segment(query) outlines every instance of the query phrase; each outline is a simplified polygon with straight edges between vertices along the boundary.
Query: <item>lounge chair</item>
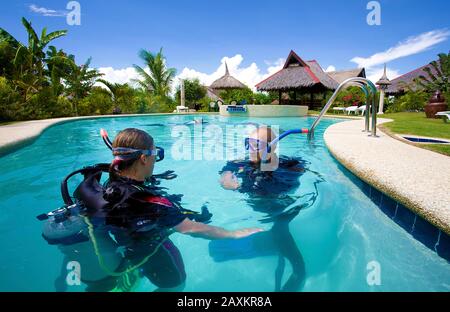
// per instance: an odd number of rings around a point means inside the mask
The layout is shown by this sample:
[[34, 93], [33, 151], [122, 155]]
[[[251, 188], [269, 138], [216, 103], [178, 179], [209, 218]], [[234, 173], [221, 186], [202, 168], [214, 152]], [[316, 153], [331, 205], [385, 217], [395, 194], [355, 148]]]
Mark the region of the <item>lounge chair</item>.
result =
[[176, 112], [179, 113], [185, 112], [189, 112], [189, 108], [185, 106], [177, 106], [176, 108]]
[[442, 111], [444, 112], [439, 112], [435, 115], [441, 117], [444, 121], [446, 124], [449, 120], [450, 122], [450, 111]]
[[[361, 106], [356, 110], [361, 113], [362, 116], [364, 116], [366, 111], [366, 105], [363, 105]], [[369, 108], [370, 110], [371, 105]]]
[[345, 109], [345, 113], [346, 111], [349, 116], [352, 112], [355, 116], [357, 114], [359, 107], [357, 106], [351, 106], [346, 108]]
[[345, 111], [345, 107], [333, 107], [333, 110], [337, 112], [337, 113], [341, 111], [344, 113]]

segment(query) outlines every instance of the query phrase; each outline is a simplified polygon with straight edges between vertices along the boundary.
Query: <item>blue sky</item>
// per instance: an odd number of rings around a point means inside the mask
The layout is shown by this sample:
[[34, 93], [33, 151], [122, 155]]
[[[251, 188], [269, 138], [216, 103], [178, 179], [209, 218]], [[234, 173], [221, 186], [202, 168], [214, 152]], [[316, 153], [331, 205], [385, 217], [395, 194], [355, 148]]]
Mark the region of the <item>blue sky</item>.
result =
[[163, 46], [169, 67], [175, 67], [182, 77], [196, 76], [206, 83], [223, 74], [223, 61], [228, 60], [232, 74], [249, 84], [254, 83], [277, 70], [292, 48], [305, 60], [317, 59], [324, 69], [332, 66], [339, 70], [361, 66], [367, 67], [370, 76], [376, 75], [387, 60], [390, 75], [399, 75], [433, 60], [439, 52], [448, 52], [450, 48], [450, 1], [444, 0], [413, 1], [409, 0], [380, 0], [381, 10], [381, 26], [369, 26], [366, 21], [368, 0], [345, 0], [340, 1], [244, 0], [208, 1], [204, 0], [174, 1], [131, 0], [127, 1], [81, 0], [81, 26], [68, 26], [64, 15], [68, 1], [50, 0], [8, 1], [2, 0], [0, 15], [0, 26], [22, 41], [26, 41], [26, 33], [20, 22], [22, 15], [32, 21], [34, 27], [40, 31], [46, 25], [50, 30], [69, 29], [69, 35], [55, 42], [56, 46], [76, 55], [78, 62], [84, 62], [89, 56], [93, 58], [91, 65], [101, 69], [113, 80], [121, 81], [131, 78], [134, 74], [130, 67], [135, 63], [140, 64], [138, 52], [141, 48], [156, 51]]

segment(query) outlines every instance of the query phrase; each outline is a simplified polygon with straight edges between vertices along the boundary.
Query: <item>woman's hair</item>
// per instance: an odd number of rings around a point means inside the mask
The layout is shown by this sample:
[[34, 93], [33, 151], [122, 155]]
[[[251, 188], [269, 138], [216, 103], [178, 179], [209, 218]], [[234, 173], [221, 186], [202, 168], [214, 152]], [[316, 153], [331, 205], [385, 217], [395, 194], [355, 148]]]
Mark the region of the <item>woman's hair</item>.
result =
[[[113, 142], [113, 148], [129, 148], [143, 150], [148, 150], [152, 149], [154, 145], [154, 141], [152, 137], [146, 132], [138, 129], [133, 128], [129, 128], [122, 131], [116, 136]], [[121, 158], [120, 156], [125, 156], [134, 153], [126, 152], [119, 153], [117, 152], [113, 152], [113, 155], [115, 158], [111, 164], [109, 170], [110, 176], [110, 180], [116, 180], [118, 177], [118, 173], [131, 167], [138, 159], [142, 155], [138, 153], [134, 156], [130, 158], [126, 157]]]

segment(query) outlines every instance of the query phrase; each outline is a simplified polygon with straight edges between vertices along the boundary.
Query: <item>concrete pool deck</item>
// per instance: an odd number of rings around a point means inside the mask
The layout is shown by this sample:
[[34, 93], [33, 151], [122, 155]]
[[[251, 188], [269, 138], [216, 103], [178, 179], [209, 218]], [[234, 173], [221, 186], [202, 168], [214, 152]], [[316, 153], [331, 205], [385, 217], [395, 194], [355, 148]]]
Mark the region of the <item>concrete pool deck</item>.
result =
[[[393, 138], [379, 130], [377, 138], [368, 137], [368, 133], [362, 132], [364, 125], [364, 119], [337, 123], [329, 127], [324, 134], [325, 143], [333, 156], [355, 175], [409, 208], [414, 212], [426, 219], [431, 223], [448, 234], [450, 234], [450, 157], [443, 155], [408, 144]], [[389, 122], [389, 119], [379, 119], [379, 124]]]

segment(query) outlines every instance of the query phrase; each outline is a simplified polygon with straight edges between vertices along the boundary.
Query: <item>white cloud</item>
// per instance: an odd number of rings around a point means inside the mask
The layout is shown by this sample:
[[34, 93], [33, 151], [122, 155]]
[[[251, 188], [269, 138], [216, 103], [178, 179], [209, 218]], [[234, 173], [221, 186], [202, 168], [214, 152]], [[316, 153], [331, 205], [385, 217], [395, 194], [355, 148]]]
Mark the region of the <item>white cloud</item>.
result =
[[279, 59], [273, 62], [265, 62], [268, 67], [263, 73], [256, 63], [253, 63], [246, 67], [241, 66], [244, 59], [242, 55], [238, 54], [232, 57], [223, 57], [219, 66], [213, 73], [205, 73], [185, 67], [176, 78], [175, 83], [177, 86], [179, 83], [179, 79], [191, 79], [198, 78], [201, 83], [207, 86], [211, 85], [213, 81], [224, 75], [225, 71], [225, 61], [227, 64], [231, 75], [233, 76], [252, 89], [255, 90], [255, 85], [269, 76], [281, 69], [284, 63], [284, 59]]
[[404, 57], [422, 52], [441, 42], [447, 40], [450, 35], [449, 30], [435, 30], [410, 37], [385, 51], [374, 54], [371, 56], [366, 58], [360, 57], [355, 57], [350, 61], [356, 63], [360, 67], [370, 68]]
[[336, 71], [336, 70], [335, 66], [331, 65], [329, 66], [328, 66], [326, 70], [325, 71], [325, 72], [329, 72]]
[[132, 84], [132, 80], [135, 79], [139, 78], [139, 75], [138, 75], [133, 67], [129, 67], [122, 69], [115, 69], [112, 67], [102, 67], [97, 69], [105, 75], [101, 77], [101, 78], [108, 81], [112, 83], [119, 83], [121, 84], [128, 83]]
[[59, 17], [66, 16], [67, 14], [67, 12], [63, 11], [59, 11], [42, 7], [38, 7], [37, 5], [33, 4], [32, 3], [29, 7], [30, 11], [34, 13], [49, 17]]
[[[172, 88], [171, 94], [173, 95], [180, 82], [180, 79], [191, 79], [198, 78], [201, 84], [208, 86], [212, 84], [213, 81], [224, 75], [225, 71], [225, 61], [227, 64], [231, 75], [233, 76], [245, 84], [253, 90], [256, 90], [255, 85], [269, 76], [280, 70], [284, 64], [284, 59], [279, 59], [272, 62], [265, 62], [267, 67], [263, 74], [255, 62], [246, 67], [241, 66], [243, 59], [242, 55], [238, 54], [232, 57], [223, 57], [217, 69], [211, 73], [205, 73], [186, 67], [175, 77]], [[121, 69], [115, 69], [112, 67], [102, 67], [97, 69], [103, 74], [102, 79], [115, 83], [128, 83], [134, 86], [133, 79], [138, 79], [139, 76], [133, 67], [129, 67]], [[104, 87], [102, 83], [97, 83], [96, 86]]]
[[[416, 36], [410, 37], [385, 51], [376, 53], [371, 56], [366, 58], [360, 57], [355, 57], [350, 61], [357, 64], [360, 68], [365, 66], [367, 78], [374, 82], [374, 83], [380, 79], [383, 74], [384, 69], [382, 65], [391, 61], [404, 57], [420, 53], [429, 49], [439, 43], [447, 40], [450, 35], [449, 30], [434, 30], [432, 31], [423, 33]], [[391, 80], [396, 78], [401, 75], [398, 70], [387, 67], [387, 77]]]
[[[382, 76], [384, 72], [384, 67], [375, 67], [367, 69], [366, 74], [367, 78], [373, 82], [374, 83], [376, 83]], [[387, 67], [387, 77], [391, 80], [396, 78], [400, 76], [400, 74], [397, 70]]]

